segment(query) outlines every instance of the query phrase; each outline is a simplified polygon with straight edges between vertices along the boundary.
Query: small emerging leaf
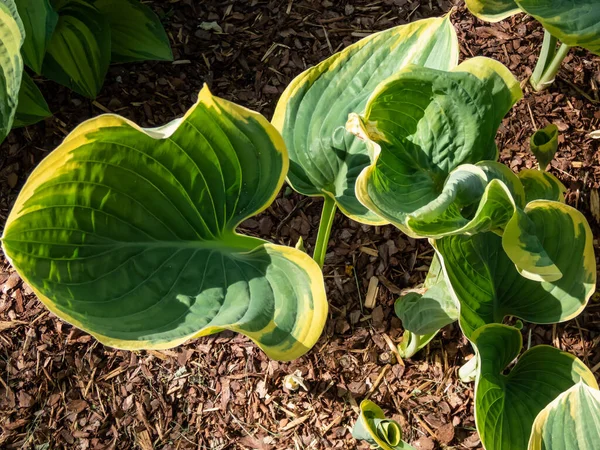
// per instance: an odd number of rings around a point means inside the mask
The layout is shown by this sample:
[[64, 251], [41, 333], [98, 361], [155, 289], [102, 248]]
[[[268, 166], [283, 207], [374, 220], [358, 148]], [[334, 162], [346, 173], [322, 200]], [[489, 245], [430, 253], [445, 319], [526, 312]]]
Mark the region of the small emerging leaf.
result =
[[530, 147], [532, 152], [538, 161], [540, 170], [545, 170], [554, 157], [558, 147], [558, 126], [551, 124], [546, 127], [535, 132], [530, 139]]
[[355, 439], [367, 441], [373, 448], [387, 450], [415, 450], [414, 448], [402, 440], [402, 431], [400, 425], [392, 419], [386, 419], [384, 413], [379, 406], [369, 400], [363, 400], [360, 405], [360, 416], [352, 430], [352, 434]]
[[516, 0], [466, 0], [467, 7], [472, 14], [481, 19], [490, 22], [497, 22], [520, 12], [521, 11], [515, 1]]

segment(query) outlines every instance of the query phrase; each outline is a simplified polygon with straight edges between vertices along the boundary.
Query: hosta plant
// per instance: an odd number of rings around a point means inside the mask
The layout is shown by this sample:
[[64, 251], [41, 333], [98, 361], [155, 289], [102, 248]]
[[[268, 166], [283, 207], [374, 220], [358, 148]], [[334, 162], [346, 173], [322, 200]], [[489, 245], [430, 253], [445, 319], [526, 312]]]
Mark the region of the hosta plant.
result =
[[324, 197], [323, 213], [317, 241], [314, 251], [315, 258], [322, 266], [335, 210], [338, 208], [351, 219], [367, 224], [385, 224], [387, 220], [371, 211], [356, 198], [355, 189], [357, 177], [370, 161], [366, 144], [345, 131], [344, 126], [350, 113], [362, 111], [372, 93], [380, 83], [403, 68], [415, 64], [439, 70], [449, 70], [457, 66], [459, 49], [455, 31], [448, 17], [422, 20], [377, 33], [361, 40], [301, 74], [288, 86], [278, 103], [272, 122], [282, 134], [290, 153], [290, 170], [287, 180], [295, 190], [304, 195]]
[[[24, 24], [25, 38], [22, 51], [25, 64], [35, 72], [63, 85], [84, 96], [95, 98], [102, 87], [110, 62], [117, 63], [150, 60], [173, 60], [168, 37], [158, 18], [149, 7], [136, 0], [14, 0]], [[47, 108], [40, 95], [37, 101], [38, 107]]]
[[[550, 86], [553, 82], [562, 62], [567, 55], [571, 47], [582, 47], [600, 56], [600, 10], [597, 0], [579, 0], [575, 1], [561, 0], [466, 0], [467, 6], [471, 12], [479, 18], [491, 22], [497, 22], [518, 13], [524, 12], [530, 15], [540, 22], [545, 31], [543, 44], [538, 62], [531, 78], [531, 83], [535, 90], [543, 90]], [[558, 40], [562, 44], [557, 48]]]
[[272, 358], [283, 360], [295, 359], [310, 349], [321, 334], [328, 313], [323, 278], [319, 267], [305, 252], [236, 233], [238, 224], [268, 207], [282, 186], [290, 162], [281, 136], [263, 116], [214, 96], [204, 87], [196, 104], [184, 116], [160, 128], [144, 129], [118, 115], [106, 115], [87, 121], [75, 129], [34, 171], [21, 191], [6, 224], [2, 238], [3, 250], [15, 268], [52, 312], [91, 334], [104, 344], [124, 349], [169, 348], [196, 337], [228, 329], [247, 335]]

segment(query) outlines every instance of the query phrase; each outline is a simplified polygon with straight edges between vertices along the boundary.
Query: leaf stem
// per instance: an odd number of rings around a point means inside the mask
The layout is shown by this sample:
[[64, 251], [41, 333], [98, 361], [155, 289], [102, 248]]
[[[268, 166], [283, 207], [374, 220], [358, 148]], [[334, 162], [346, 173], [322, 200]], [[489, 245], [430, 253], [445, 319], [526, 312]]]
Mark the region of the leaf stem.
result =
[[323, 209], [313, 256], [313, 259], [318, 263], [321, 268], [323, 267], [329, 239], [337, 207], [334, 199], [327, 195], [324, 198]]
[[553, 36], [546, 30], [545, 31], [541, 53], [531, 78], [531, 84], [535, 91], [541, 91], [546, 89], [551, 86], [562, 63], [569, 51], [571, 47], [563, 43], [557, 50], [557, 45], [558, 39]]

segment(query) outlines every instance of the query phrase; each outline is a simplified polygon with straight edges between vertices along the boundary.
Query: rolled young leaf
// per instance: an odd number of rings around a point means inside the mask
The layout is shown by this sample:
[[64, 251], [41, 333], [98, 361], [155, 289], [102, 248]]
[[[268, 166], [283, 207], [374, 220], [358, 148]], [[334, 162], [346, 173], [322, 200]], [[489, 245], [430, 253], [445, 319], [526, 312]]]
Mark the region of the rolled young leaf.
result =
[[323, 278], [318, 265], [304, 252], [235, 233], [239, 223], [269, 207], [283, 183], [289, 162], [281, 135], [260, 115], [214, 96], [204, 87], [196, 104], [182, 117], [161, 128], [144, 129], [117, 115], [104, 115], [81, 124], [34, 171], [21, 192], [8, 219], [2, 239], [3, 250], [15, 268], [52, 312], [91, 334], [106, 345], [124, 349], [169, 348], [193, 338], [228, 329], [247, 335], [272, 358], [284, 360], [298, 358], [313, 346], [321, 334], [328, 313]]
[[49, 0], [15, 0], [19, 14], [23, 21], [25, 32], [25, 40], [23, 45], [22, 52], [25, 64], [31, 68], [36, 74], [41, 74], [42, 70], [42, 66], [46, 52], [48, 46], [59, 19], [57, 12], [54, 10]]
[[472, 341], [477, 348], [480, 368], [476, 381], [475, 394], [475, 420], [482, 443], [486, 450], [507, 450], [526, 449], [536, 416], [551, 402], [563, 392], [581, 381], [597, 389], [598, 387], [593, 374], [579, 359], [572, 355], [549, 346], [542, 345], [531, 348], [521, 355], [515, 366], [505, 376], [504, 371], [519, 354], [522, 346], [522, 339], [520, 331], [512, 327], [499, 324], [492, 324], [479, 328], [472, 336]]
[[108, 21], [111, 29], [111, 36], [112, 62], [130, 62], [152, 60], [173, 61], [173, 56], [169, 39], [157, 15], [147, 6], [143, 4], [138, 0], [92, 0], [91, 2]]
[[0, 0], [0, 69], [1, 73], [0, 80], [0, 143], [4, 140], [12, 128], [15, 114], [18, 103], [19, 92], [23, 74], [23, 61], [20, 53], [24, 38], [24, 30], [22, 22], [17, 12], [16, 6], [13, 0]]
[[360, 405], [360, 415], [352, 430], [352, 434], [355, 439], [364, 440], [373, 446], [373, 448], [387, 450], [415, 450], [414, 448], [402, 440], [402, 431], [400, 425], [393, 420], [385, 418], [385, 415], [382, 409], [370, 400], [363, 400]]
[[23, 72], [22, 82], [19, 93], [19, 98], [13, 128], [24, 127], [34, 124], [52, 115], [46, 102], [42, 94], [35, 83], [27, 73]]
[[546, 127], [535, 132], [530, 139], [530, 149], [535, 156], [539, 164], [540, 170], [545, 170], [554, 157], [558, 147], [558, 126], [551, 124]]
[[596, 450], [600, 442], [600, 391], [580, 381], [574, 386], [561, 394], [538, 414], [534, 423], [529, 442], [528, 450]]
[[421, 20], [377, 33], [365, 38], [298, 76], [288, 87], [278, 103], [272, 122], [282, 134], [290, 153], [290, 170], [288, 180], [294, 189], [304, 195], [332, 197], [343, 213], [355, 220], [369, 224], [381, 224], [386, 222], [371, 212], [356, 199], [355, 192], [356, 179], [362, 169], [369, 164], [368, 152], [365, 144], [343, 130], [349, 113], [362, 111], [369, 96], [380, 82], [411, 63], [440, 70], [449, 70], [455, 67], [458, 61], [458, 43], [455, 31], [448, 15], [444, 18]]
[[472, 236], [450, 236], [433, 242], [444, 269], [449, 289], [459, 306], [460, 314], [459, 322], [463, 331], [468, 338], [481, 326], [491, 323], [501, 323], [505, 316], [514, 316], [533, 323], [547, 324], [570, 320], [581, 312], [594, 292], [596, 283], [596, 267], [593, 249], [593, 236], [585, 219], [577, 210], [557, 202], [537, 201], [529, 211], [535, 225], [543, 224], [539, 236], [543, 246], [562, 274], [560, 279], [550, 282], [533, 281], [522, 276], [506, 253], [503, 238], [493, 233], [482, 233]]
[[111, 50], [111, 34], [109, 22], [93, 5], [85, 0], [68, 0], [58, 9], [59, 19], [57, 26], [48, 46], [42, 69], [43, 74], [50, 79], [69, 88], [82, 95], [91, 98], [95, 98], [101, 89], [110, 64]]
[[[450, 72], [412, 66], [404, 69], [383, 82], [370, 97], [363, 115], [352, 114], [346, 128], [367, 142], [372, 154], [372, 164], [361, 172], [356, 185], [356, 196], [365, 206], [413, 237], [437, 237], [454, 232], [467, 225], [469, 220], [462, 217], [460, 208], [475, 202], [483, 195], [489, 178], [483, 169], [468, 168], [455, 175], [456, 179], [448, 182], [449, 174], [462, 164], [472, 164], [497, 158], [495, 135], [503, 117], [522, 94], [517, 80], [503, 65], [490, 59], [478, 57], [467, 61]], [[500, 178], [506, 178], [504, 169], [494, 169]], [[409, 222], [413, 215], [418, 222], [411, 226]], [[428, 228], [413, 230], [420, 223]], [[513, 199], [507, 198], [509, 211]], [[476, 221], [472, 226], [479, 226], [480, 222]], [[498, 191], [494, 195], [505, 195]], [[444, 224], [436, 222], [443, 219]]]

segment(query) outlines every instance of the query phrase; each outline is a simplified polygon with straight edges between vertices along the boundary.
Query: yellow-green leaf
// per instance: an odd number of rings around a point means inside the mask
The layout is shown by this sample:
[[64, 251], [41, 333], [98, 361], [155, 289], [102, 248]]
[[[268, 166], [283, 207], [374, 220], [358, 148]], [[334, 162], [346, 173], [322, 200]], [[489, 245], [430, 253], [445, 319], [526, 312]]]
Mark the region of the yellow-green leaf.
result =
[[414, 448], [402, 440], [402, 431], [400, 425], [393, 420], [386, 418], [382, 409], [370, 400], [363, 400], [360, 405], [360, 415], [352, 430], [352, 434], [355, 439], [363, 440], [372, 445], [372, 448], [386, 450], [415, 450]]
[[471, 338], [478, 351], [479, 367], [475, 389], [475, 420], [483, 446], [488, 450], [509, 450], [526, 449], [536, 416], [550, 403], [563, 392], [581, 381], [597, 389], [598, 385], [591, 371], [575, 356], [546, 345], [536, 346], [526, 351], [507, 375], [505, 370], [519, 354], [522, 346], [522, 338], [519, 329], [499, 324], [491, 324], [478, 329]]
[[1, 241], [8, 259], [51, 311], [63, 319], [89, 332], [106, 345], [129, 349], [173, 347], [192, 338], [228, 329], [250, 336], [271, 358], [288, 360], [301, 356], [315, 344], [323, 329], [328, 312], [321, 268], [304, 252], [239, 234], [235, 230], [242, 221], [268, 208], [283, 183], [289, 162], [283, 139], [263, 116], [211, 95], [205, 87], [197, 103], [182, 117], [161, 128], [143, 129], [118, 115], [104, 115], [81, 124], [36, 168], [22, 190], [9, 217]]
[[299, 75], [288, 87], [278, 103], [272, 123], [281, 131], [290, 153], [291, 164], [288, 179], [293, 188], [304, 195], [332, 197], [343, 213], [357, 221], [370, 224], [381, 224], [386, 222], [371, 212], [356, 199], [355, 192], [356, 180], [361, 170], [369, 164], [369, 157], [366, 145], [343, 129], [350, 112], [362, 112], [369, 97], [379, 83], [408, 65], [415, 64], [435, 69], [450, 70], [456, 66], [458, 59], [458, 43], [455, 31], [448, 16], [444, 18], [425, 19], [380, 32], [363, 39]]
[[520, 12], [521, 11], [515, 1], [516, 0], [466, 0], [466, 4], [470, 12], [477, 17], [488, 22], [497, 22]]
[[561, 394], [538, 414], [534, 423], [529, 443], [528, 450], [596, 450], [600, 443], [600, 390], [580, 382]]

